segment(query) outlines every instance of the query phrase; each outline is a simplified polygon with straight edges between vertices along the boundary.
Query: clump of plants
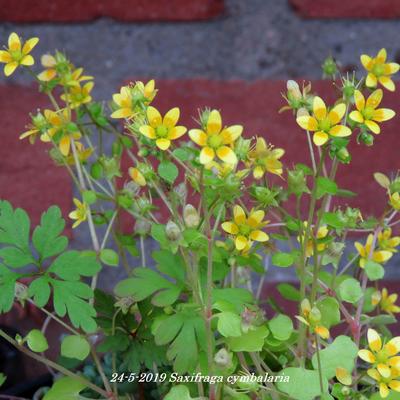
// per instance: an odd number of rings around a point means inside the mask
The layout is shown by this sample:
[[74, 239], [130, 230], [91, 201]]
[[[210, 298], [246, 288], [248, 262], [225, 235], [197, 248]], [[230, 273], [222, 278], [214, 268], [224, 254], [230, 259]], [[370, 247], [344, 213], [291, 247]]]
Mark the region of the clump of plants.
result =
[[[11, 337], [1, 329], [1, 337], [57, 374], [44, 399], [107, 399], [164, 398], [168, 400], [211, 399], [339, 399], [400, 399], [400, 337], [393, 337], [390, 329], [400, 308], [396, 304], [397, 296], [378, 285], [400, 241], [394, 232], [400, 220], [400, 177], [395, 169], [390, 177], [376, 172], [377, 189], [387, 192], [387, 203], [379, 216], [365, 217], [359, 209], [336, 205], [335, 198], [356, 195], [338, 186], [336, 176], [351, 168], [350, 141], [373, 148], [374, 140], [384, 140], [384, 122], [396, 116], [394, 111], [384, 107], [384, 90], [395, 91], [392, 75], [399, 71], [399, 65], [388, 61], [385, 48], [374, 57], [360, 56], [366, 76], [343, 75], [331, 57], [323, 65], [324, 74], [335, 82], [336, 102], [328, 105], [307, 84], [301, 88], [295, 81], [288, 81], [283, 110], [291, 111], [300, 128], [291, 134], [303, 136], [310, 150], [310, 161], [293, 165], [284, 158], [285, 151], [268, 143], [265, 138], [246, 135], [238, 114], [238, 124], [227, 126], [219, 109], [201, 109], [197, 118], [188, 128], [180, 123], [180, 110], [172, 104], [170, 110], [159, 110], [152, 105], [158, 95], [154, 80], [124, 85], [107, 105], [91, 99], [95, 80], [60, 52], [41, 56], [44, 71], [34, 73], [32, 51], [40, 39], [32, 38], [24, 42], [13, 32], [0, 56], [7, 77], [19, 68], [29, 72], [52, 105], [32, 115], [30, 127], [19, 138], [46, 150], [57, 168], [67, 168], [77, 191], [69, 217], [75, 227], [87, 225], [92, 247], [83, 251], [72, 250], [63, 232], [66, 224], [56, 204], [43, 213], [39, 226], [32, 227], [27, 213], [4, 200], [0, 202], [0, 312], [9, 313], [15, 302], [34, 305], [46, 315], [45, 323], [23, 336]], [[291, 316], [262, 290], [269, 273], [268, 265], [295, 271], [299, 285], [281, 283], [276, 287], [282, 297], [297, 304], [297, 315]], [[56, 360], [47, 358], [46, 326], [51, 319], [65, 329]], [[98, 276], [107, 268], [125, 268], [126, 278], [117, 283], [112, 294], [97, 289]], [[159, 244], [148, 261], [145, 249], [151, 239]], [[366, 236], [353, 245], [347, 240], [352, 231]], [[132, 219], [131, 227], [124, 229], [121, 222]], [[159, 218], [161, 208], [168, 217]]]

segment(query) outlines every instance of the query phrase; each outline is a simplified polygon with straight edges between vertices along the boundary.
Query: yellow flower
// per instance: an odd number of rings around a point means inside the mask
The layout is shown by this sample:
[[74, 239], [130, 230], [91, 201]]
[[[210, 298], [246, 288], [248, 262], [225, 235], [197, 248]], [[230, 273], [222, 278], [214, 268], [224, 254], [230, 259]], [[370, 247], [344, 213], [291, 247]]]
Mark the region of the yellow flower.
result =
[[187, 128], [183, 126], [176, 126], [180, 115], [180, 110], [176, 107], [168, 111], [163, 118], [157, 109], [151, 106], [147, 107], [147, 115], [148, 125], [144, 125], [139, 128], [140, 133], [150, 139], [155, 140], [156, 146], [162, 150], [166, 150], [170, 147], [171, 141], [177, 139], [186, 133]]
[[315, 306], [311, 307], [310, 301], [307, 299], [303, 299], [300, 305], [301, 311], [301, 316], [296, 316], [297, 319], [302, 322], [309, 327], [310, 331], [314, 333], [324, 339], [329, 339], [330, 335], [329, 329], [324, 326], [320, 324], [321, 316], [320, 310]]
[[263, 138], [257, 137], [256, 144], [250, 151], [248, 155], [249, 159], [254, 163], [253, 175], [255, 179], [261, 179], [267, 171], [268, 172], [281, 176], [282, 172], [282, 164], [279, 160], [285, 153], [283, 149], [278, 148], [274, 149], [273, 145], [267, 145]]
[[90, 93], [94, 86], [94, 82], [87, 82], [83, 87], [79, 84], [70, 88], [67, 93], [60, 96], [63, 101], [69, 104], [72, 109], [79, 107], [81, 105], [89, 103], [92, 99]]
[[5, 63], [4, 72], [6, 76], [10, 76], [15, 70], [19, 65], [30, 66], [34, 64], [34, 58], [29, 54], [39, 41], [39, 39], [35, 37], [28, 40], [22, 45], [20, 37], [14, 32], [9, 35], [8, 41], [8, 48], [5, 50], [0, 50], [0, 62]]
[[397, 300], [398, 296], [398, 295], [394, 293], [389, 295], [387, 289], [383, 288], [381, 292], [380, 291], [376, 291], [372, 296], [372, 301], [371, 299], [372, 304], [376, 306], [377, 305], [379, 304], [380, 308], [387, 313], [392, 315], [400, 312], [400, 307], [395, 304]]
[[41, 135], [46, 131], [48, 127], [48, 123], [46, 119], [42, 113], [38, 112], [38, 114], [34, 116], [30, 117], [32, 118], [32, 124], [31, 124], [27, 126], [28, 130], [22, 133], [19, 137], [20, 140], [27, 138], [29, 138], [29, 142], [32, 144], [34, 143], [37, 137]]
[[399, 375], [400, 361], [400, 356], [397, 356], [400, 350], [400, 337], [392, 338], [390, 341], [383, 345], [379, 334], [373, 329], [368, 329], [367, 334], [369, 349], [363, 349], [358, 352], [358, 356], [363, 360], [370, 364], [374, 367], [367, 370], [368, 375], [379, 383], [381, 397], [386, 398], [389, 394], [389, 388], [400, 392], [400, 381], [396, 379]]
[[392, 252], [384, 250], [374, 250], [371, 252], [371, 248], [373, 241], [373, 236], [371, 233], [367, 238], [366, 244], [363, 246], [360, 242], [355, 242], [355, 246], [360, 256], [359, 264], [361, 268], [364, 268], [367, 261], [370, 257], [370, 253], [372, 254], [371, 260], [378, 263], [382, 263], [388, 261], [392, 256]]
[[383, 92], [381, 89], [377, 89], [370, 95], [365, 102], [365, 98], [361, 92], [357, 90], [354, 91], [354, 96], [356, 108], [357, 110], [352, 111], [349, 116], [353, 121], [363, 124], [365, 124], [367, 128], [376, 134], [380, 134], [380, 128], [377, 122], [381, 122], [389, 120], [395, 116], [395, 112], [393, 110], [384, 108], [377, 109], [381, 101], [383, 96]]
[[392, 207], [396, 210], [400, 210], [400, 196], [399, 192], [396, 192], [392, 194], [389, 194], [389, 202]]
[[71, 140], [77, 140], [81, 138], [81, 135], [76, 125], [72, 123], [70, 113], [68, 109], [61, 110], [60, 112], [56, 112], [46, 109], [44, 112], [45, 117], [48, 122], [50, 126], [46, 134], [41, 135], [41, 140], [45, 142], [49, 142], [53, 140], [56, 144], [57, 143], [60, 151], [63, 156], [68, 156], [70, 152]]
[[[327, 227], [328, 226], [323, 226], [319, 227], [315, 238], [314, 239], [314, 234], [311, 227], [309, 238], [308, 241], [306, 245], [305, 252], [306, 257], [311, 257], [314, 253], [314, 240], [318, 240], [323, 239], [327, 236], [329, 231]], [[323, 251], [326, 247], [326, 243], [317, 243], [316, 245], [318, 253], [319, 252]], [[301, 244], [304, 240], [304, 235], [298, 236], [298, 240]], [[307, 227], [307, 221], [304, 221], [303, 225], [304, 227], [304, 232], [306, 231]]]
[[368, 72], [366, 80], [366, 86], [369, 87], [374, 88], [377, 86], [378, 82], [388, 90], [393, 92], [395, 89], [395, 85], [391, 78], [391, 76], [399, 71], [399, 64], [392, 62], [386, 63], [387, 55], [386, 49], [382, 48], [374, 58], [364, 54], [360, 56], [361, 62], [364, 67]]
[[76, 221], [74, 223], [71, 228], [75, 228], [87, 219], [87, 217], [88, 209], [86, 204], [79, 201], [78, 199], [74, 198], [73, 201], [76, 207], [76, 209], [69, 213], [69, 218], [70, 218]]
[[348, 370], [342, 367], [337, 367], [335, 371], [335, 375], [338, 381], [344, 385], [349, 386], [352, 384], [352, 377]]
[[313, 135], [313, 140], [316, 146], [321, 146], [329, 140], [330, 136], [335, 137], [345, 137], [351, 135], [351, 131], [348, 127], [339, 124], [346, 112], [346, 107], [344, 103], [337, 104], [328, 113], [328, 111], [324, 102], [320, 97], [316, 96], [313, 101], [313, 116], [304, 115], [298, 116], [296, 120], [300, 127], [311, 132], [315, 132]]
[[392, 232], [391, 228], [389, 228], [384, 230], [378, 234], [378, 240], [379, 248], [393, 253], [393, 252], [397, 252], [396, 247], [400, 246], [400, 237], [396, 236], [392, 237]]
[[113, 95], [113, 100], [116, 106], [115, 111], [111, 115], [112, 118], [125, 118], [129, 119], [135, 116], [137, 113], [142, 111], [141, 105], [148, 106], [156, 95], [155, 82], [154, 80], [150, 80], [146, 85], [140, 81], [136, 82], [134, 86], [127, 86], [121, 87], [120, 91], [121, 92]]
[[235, 246], [238, 251], [247, 251], [252, 246], [252, 241], [265, 242], [269, 240], [269, 236], [264, 232], [259, 229], [263, 227], [270, 221], [263, 221], [265, 214], [265, 212], [261, 210], [257, 210], [252, 209], [248, 217], [247, 217], [243, 208], [238, 205], [235, 205], [233, 211], [234, 217], [233, 221], [223, 222], [221, 226], [224, 231], [234, 236], [235, 238]]
[[145, 178], [138, 168], [132, 167], [131, 166], [128, 170], [129, 175], [134, 182], [140, 186], [144, 187], [145, 185], [146, 187], [146, 180]]
[[234, 143], [242, 133], [243, 129], [242, 125], [235, 125], [223, 128], [222, 127], [222, 121], [220, 113], [216, 110], [212, 110], [210, 113], [207, 121], [205, 130], [199, 129], [190, 129], [189, 134], [190, 138], [197, 144], [202, 147], [200, 154], [200, 163], [204, 165], [208, 165], [217, 157], [224, 162], [228, 164], [237, 164], [237, 157], [232, 148]]

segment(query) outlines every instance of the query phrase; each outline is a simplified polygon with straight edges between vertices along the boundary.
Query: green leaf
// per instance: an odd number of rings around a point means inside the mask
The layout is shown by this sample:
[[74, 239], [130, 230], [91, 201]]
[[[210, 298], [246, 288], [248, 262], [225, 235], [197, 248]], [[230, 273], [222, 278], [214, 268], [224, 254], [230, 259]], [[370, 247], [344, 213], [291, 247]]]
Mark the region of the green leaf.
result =
[[65, 337], [62, 342], [61, 347], [61, 355], [68, 358], [72, 358], [77, 359], [82, 361], [86, 359], [90, 352], [90, 345], [88, 341], [82, 336], [75, 335], [71, 335]]
[[300, 301], [301, 298], [299, 290], [292, 285], [287, 283], [281, 283], [277, 285], [277, 289], [282, 296], [284, 298], [288, 300], [295, 301]]
[[322, 223], [330, 226], [336, 229], [341, 229], [345, 227], [345, 222], [340, 216], [340, 214], [333, 212], [325, 212], [322, 217]]
[[337, 191], [336, 196], [341, 197], [348, 198], [357, 196], [357, 193], [354, 192], [346, 189], [341, 189], [340, 187]]
[[63, 377], [56, 381], [48, 392], [44, 396], [43, 400], [79, 400], [83, 398], [79, 394], [82, 390], [86, 388], [86, 385], [79, 380], [75, 378], [69, 377]]
[[35, 259], [32, 257], [31, 252], [27, 253], [23, 251], [17, 247], [9, 246], [11, 247], [5, 247], [0, 249], [0, 256], [3, 260], [4, 264], [12, 268], [19, 268], [35, 263]]
[[89, 304], [86, 300], [93, 297], [93, 293], [91, 289], [88, 285], [81, 282], [73, 281], [62, 281], [50, 278], [49, 279], [54, 291], [53, 302], [55, 311], [60, 317], [64, 317], [67, 313], [70, 320], [74, 327], [78, 328], [81, 327], [85, 332], [90, 333], [95, 331], [97, 327], [94, 317], [96, 316], [96, 312], [93, 306]]
[[81, 275], [88, 277], [96, 275], [100, 271], [101, 267], [93, 254], [80, 252], [73, 250], [71, 250], [63, 253], [55, 259], [49, 268], [48, 271], [53, 273], [63, 279], [73, 281], [78, 281]]
[[169, 161], [164, 160], [159, 164], [158, 169], [158, 173], [162, 179], [171, 184], [173, 184], [176, 179], [177, 178], [179, 173], [178, 169], [175, 164]]
[[[358, 348], [354, 342], [348, 337], [343, 335], [338, 337], [324, 349], [320, 351], [321, 370], [325, 378], [330, 379], [336, 375], [336, 368], [340, 367], [345, 369], [350, 373], [353, 371], [358, 352]], [[312, 360], [313, 367], [318, 370], [318, 364], [317, 355], [314, 353]]]
[[268, 322], [268, 326], [273, 336], [280, 341], [284, 341], [290, 338], [290, 337], [293, 332], [293, 323], [291, 319], [287, 316], [282, 314], [281, 313]]
[[40, 307], [44, 307], [50, 299], [51, 290], [47, 276], [43, 276], [32, 281], [29, 287], [28, 292], [29, 296], [33, 297], [36, 306]]
[[191, 400], [193, 399], [190, 395], [189, 389], [186, 386], [182, 385], [179, 385], [172, 387], [170, 391], [168, 393], [164, 398], [164, 400]]
[[1, 286], [0, 295], [0, 313], [5, 313], [11, 310], [14, 301], [15, 287], [15, 283], [19, 276], [18, 274], [15, 274], [9, 271], [4, 265], [0, 264], [0, 288]]
[[105, 264], [109, 266], [113, 266], [115, 267], [119, 265], [119, 257], [117, 253], [114, 250], [110, 249], [102, 249], [100, 253], [100, 260]]
[[251, 293], [247, 289], [239, 288], [225, 288], [223, 289], [214, 289], [212, 293], [212, 303], [221, 302], [226, 302], [232, 305], [234, 309], [235, 309], [237, 313], [242, 313], [246, 305], [253, 303], [253, 297]]
[[183, 287], [168, 280], [163, 277], [155, 271], [147, 268], [135, 268], [133, 271], [133, 277], [120, 281], [116, 286], [114, 290], [117, 295], [121, 297], [132, 296], [135, 301], [139, 302], [152, 295], [152, 303], [159, 307], [164, 307], [172, 304], [178, 299]]
[[167, 247], [167, 249], [169, 245], [169, 241], [166, 235], [165, 229], [165, 225], [163, 224], [152, 224], [151, 231], [151, 235], [153, 239], [160, 243], [161, 247]]
[[268, 328], [264, 326], [260, 326], [253, 329], [245, 333], [238, 337], [232, 337], [227, 339], [227, 343], [232, 351], [239, 352], [254, 352], [261, 351], [264, 345], [264, 341], [269, 333]]
[[327, 194], [331, 195], [335, 195], [338, 191], [338, 187], [336, 183], [328, 178], [324, 177], [318, 177], [316, 182], [317, 188], [316, 195], [319, 200], [322, 197]]
[[225, 337], [236, 337], [240, 336], [242, 332], [241, 329], [241, 320], [240, 316], [232, 312], [227, 311], [222, 313], [218, 314], [218, 321], [217, 328], [221, 335]]
[[328, 329], [332, 326], [339, 324], [341, 319], [340, 317], [339, 304], [335, 298], [331, 297], [326, 297], [321, 300], [317, 302], [317, 306], [321, 313], [321, 319], [320, 323]]
[[366, 274], [367, 275], [369, 280], [374, 281], [381, 279], [384, 277], [385, 270], [384, 269], [380, 264], [371, 260], [367, 260], [366, 264], [364, 269]]
[[173, 155], [181, 161], [188, 161], [191, 157], [190, 152], [187, 150], [183, 148], [178, 148], [173, 151]]
[[152, 252], [152, 259], [158, 263], [157, 267], [159, 271], [175, 279], [179, 282], [185, 282], [185, 265], [183, 260], [181, 256], [177, 254], [174, 254], [167, 250], [161, 250]]
[[7, 378], [6, 375], [5, 375], [2, 373], [0, 373], [0, 387], [3, 385]]
[[90, 205], [94, 204], [97, 200], [97, 197], [95, 192], [90, 190], [87, 190], [82, 192], [82, 198], [85, 203], [89, 205]]
[[58, 206], [53, 206], [41, 215], [41, 224], [35, 228], [32, 237], [32, 242], [40, 256], [41, 260], [54, 256], [64, 251], [68, 244], [68, 239], [64, 236], [60, 236], [64, 229], [65, 223], [60, 210]]
[[294, 263], [295, 259], [294, 255], [290, 253], [277, 252], [279, 253], [274, 253], [272, 256], [272, 264], [279, 267], [283, 267], [285, 268], [290, 266]]
[[[276, 385], [279, 390], [287, 394], [296, 400], [313, 400], [317, 398], [321, 395], [321, 391], [318, 372], [314, 370], [308, 370], [301, 368], [290, 367], [281, 371], [278, 375], [284, 375], [289, 377], [289, 382], [277, 382]], [[323, 377], [323, 384], [324, 392], [326, 392], [328, 388], [328, 381]]]
[[362, 295], [362, 290], [359, 281], [353, 278], [349, 278], [345, 280], [339, 285], [339, 293], [341, 297], [342, 300], [353, 304], [357, 302], [361, 299]]
[[26, 337], [27, 344], [30, 349], [34, 352], [43, 352], [47, 350], [49, 346], [46, 338], [41, 331], [37, 329], [34, 329], [30, 331]]
[[9, 244], [17, 247], [25, 253], [30, 253], [29, 244], [30, 220], [26, 212], [19, 208], [14, 210], [9, 202], [5, 201], [0, 201], [0, 244]]

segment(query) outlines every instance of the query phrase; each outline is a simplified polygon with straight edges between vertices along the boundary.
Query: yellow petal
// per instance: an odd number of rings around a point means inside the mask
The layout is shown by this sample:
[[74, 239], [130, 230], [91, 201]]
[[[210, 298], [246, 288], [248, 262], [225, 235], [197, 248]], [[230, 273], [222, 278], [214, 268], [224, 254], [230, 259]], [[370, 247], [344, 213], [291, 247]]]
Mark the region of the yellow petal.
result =
[[351, 375], [346, 369], [341, 367], [337, 367], [336, 370], [336, 374], [335, 374], [338, 381], [344, 385], [349, 386], [352, 384], [352, 379]]
[[328, 118], [333, 126], [339, 123], [343, 117], [346, 111], [346, 107], [344, 103], [342, 103], [337, 105], [329, 112], [328, 117]]
[[234, 220], [237, 225], [240, 225], [245, 223], [246, 221], [246, 215], [242, 207], [238, 205], [235, 205], [233, 210], [234, 216]]
[[250, 234], [250, 239], [256, 241], [261, 242], [265, 242], [269, 240], [269, 236], [264, 232], [260, 230], [255, 230], [257, 231], [252, 231]]
[[262, 167], [260, 166], [256, 166], [253, 171], [253, 175], [255, 179], [261, 179], [264, 175], [264, 171]]
[[384, 398], [389, 397], [387, 396], [391, 393], [390, 392], [387, 385], [384, 383], [380, 383], [379, 386], [379, 392], [381, 397]]
[[156, 142], [157, 147], [161, 149], [161, 150], [165, 150], [169, 148], [171, 144], [171, 141], [169, 139], [161, 138], [162, 139], [157, 139]]
[[313, 134], [313, 141], [315, 145], [320, 146], [321, 146], [327, 142], [329, 138], [328, 134], [324, 132], [320, 131], [317, 132]]
[[44, 67], [48, 68], [52, 68], [55, 67], [56, 63], [56, 59], [51, 55], [47, 54], [43, 55], [42, 55], [41, 59], [41, 63]]
[[362, 123], [364, 122], [364, 118], [360, 111], [356, 110], [353, 110], [349, 115], [349, 116], [353, 121], [357, 122]]
[[380, 374], [385, 378], [389, 378], [391, 374], [391, 370], [390, 369], [386, 364], [380, 363], [377, 365], [377, 369]]
[[155, 131], [154, 128], [148, 125], [144, 125], [139, 128], [139, 132], [143, 134], [145, 136], [151, 139], [155, 139], [156, 137]]
[[385, 349], [389, 355], [390, 356], [396, 355], [396, 354], [400, 352], [400, 337], [393, 337], [389, 342], [385, 344]]
[[258, 210], [250, 213], [247, 223], [252, 227], [256, 227], [263, 221], [265, 214], [266, 213], [262, 210]]
[[398, 391], [396, 392], [400, 392], [400, 381], [396, 380], [391, 380], [389, 383], [389, 387], [393, 390]]
[[248, 245], [248, 241], [247, 238], [241, 235], [240, 235], [236, 237], [235, 241], [235, 245], [237, 250], [242, 250]]
[[189, 132], [189, 136], [193, 142], [194, 142], [200, 146], [206, 146], [207, 142], [207, 136], [205, 132], [199, 129], [191, 129]]
[[238, 227], [235, 223], [231, 222], [223, 222], [221, 226], [224, 231], [230, 234], [236, 235], [239, 231], [239, 229]]
[[30, 55], [25, 55], [20, 61], [20, 63], [21, 65], [30, 66], [34, 64], [34, 60], [32, 56]]
[[214, 158], [215, 157], [215, 153], [213, 149], [207, 146], [203, 148], [200, 153], [200, 163], [204, 165], [209, 164]]
[[395, 112], [393, 110], [385, 108], [381, 108], [381, 109], [374, 110], [373, 115], [373, 120], [379, 122], [381, 122], [386, 121], [391, 119], [395, 116]]
[[133, 113], [131, 109], [127, 108], [120, 108], [112, 113], [111, 116], [113, 118], [118, 119], [123, 118], [127, 118], [131, 117]]
[[364, 247], [361, 243], [357, 242], [354, 243], [354, 244], [359, 254], [363, 257], [367, 256], [366, 255], [365, 253], [365, 249]]
[[372, 364], [375, 363], [376, 359], [372, 352], [366, 349], [361, 349], [363, 350], [359, 350], [358, 355], [361, 359], [367, 362]]
[[326, 117], [327, 113], [326, 105], [325, 104], [323, 100], [319, 96], [315, 96], [313, 102], [313, 113], [317, 120], [322, 120]]
[[322, 326], [316, 326], [314, 330], [316, 334], [318, 334], [321, 338], [326, 339], [328, 339], [330, 337], [330, 333], [328, 329], [326, 327]]
[[377, 89], [369, 96], [366, 102], [366, 106], [369, 107], [374, 108], [374, 109], [379, 106], [380, 102], [381, 102], [383, 97], [383, 93], [382, 89]]
[[381, 377], [379, 373], [376, 369], [371, 369], [373, 368], [367, 370], [368, 377], [369, 376], [373, 379], [377, 381], [380, 381], [381, 379]]
[[360, 60], [365, 69], [368, 71], [371, 69], [372, 65], [371, 66], [372, 58], [370, 56], [366, 55], [362, 54], [364, 55], [361, 55]]
[[32, 51], [32, 49], [36, 46], [39, 41], [39, 38], [35, 37], [26, 41], [22, 49], [22, 53], [26, 55], [27, 54]]
[[157, 109], [151, 106], [150, 105], [147, 109], [147, 116], [150, 126], [154, 128], [162, 124], [162, 119], [161, 115]]
[[368, 73], [366, 80], [366, 86], [372, 88], [377, 86], [377, 79], [375, 75], [371, 73]]
[[141, 172], [136, 168], [129, 168], [128, 173], [129, 171], [129, 176], [130, 176], [132, 180], [140, 186], [146, 186], [146, 180]]
[[376, 57], [376, 61], [380, 63], [385, 63], [385, 62], [387, 58], [387, 52], [385, 48], [382, 48], [378, 53]]
[[355, 90], [354, 93], [354, 97], [355, 103], [357, 110], [361, 111], [364, 109], [365, 105], [365, 98], [361, 91], [357, 90]]
[[168, 134], [168, 139], [174, 140], [182, 136], [186, 133], [187, 129], [186, 127], [182, 126], [176, 126], [171, 129], [170, 130]]
[[216, 153], [218, 157], [219, 158], [223, 161], [229, 164], [236, 164], [238, 160], [237, 161], [237, 157], [233, 150], [230, 147], [226, 146], [222, 146], [218, 148]]
[[4, 63], [8, 63], [12, 61], [12, 58], [9, 52], [4, 50], [0, 50], [0, 62]]
[[306, 130], [311, 131], [316, 131], [318, 128], [318, 124], [317, 120], [313, 117], [309, 116], [301, 116], [297, 118], [296, 121], [300, 127]]
[[51, 80], [57, 75], [56, 70], [52, 69], [46, 69], [37, 75], [38, 79], [46, 82]]
[[393, 92], [394, 90], [395, 92], [395, 85], [393, 81], [390, 77], [384, 76], [382, 76], [378, 78], [379, 82], [380, 83], [388, 90]]
[[380, 133], [380, 128], [378, 124], [371, 120], [367, 120], [364, 122], [368, 129], [372, 131], [373, 133], [378, 134]]
[[341, 125], [335, 125], [330, 129], [329, 134], [335, 137], [345, 137], [350, 136], [352, 132], [351, 131], [347, 126]]
[[9, 49], [13, 51], [17, 51], [21, 49], [21, 42], [19, 36], [14, 32], [12, 33], [11, 33], [8, 39], [8, 45]]
[[373, 254], [373, 261], [378, 262], [376, 263], [381, 263], [385, 262], [390, 259], [393, 255], [390, 251], [374, 251]]
[[15, 70], [17, 68], [18, 64], [17, 62], [10, 62], [4, 66], [4, 72], [6, 76], [10, 76]]
[[242, 134], [243, 130], [243, 126], [239, 125], [234, 125], [229, 127], [222, 130], [221, 135], [223, 139], [223, 144], [231, 144]]
[[394, 356], [396, 357], [391, 357], [388, 362], [388, 364], [392, 367], [394, 367], [398, 369], [400, 368], [400, 356]]
[[385, 75], [389, 75], [394, 74], [398, 72], [400, 68], [400, 66], [398, 63], [394, 63], [392, 62], [393, 63], [388, 63], [384, 65], [384, 73]]
[[376, 352], [381, 350], [382, 346], [382, 342], [380, 337], [377, 331], [373, 329], [369, 328], [367, 333], [368, 343], [371, 350]]
[[168, 127], [174, 127], [179, 119], [180, 113], [180, 111], [178, 107], [174, 107], [176, 108], [173, 108], [166, 113], [163, 119], [163, 125], [164, 125]]
[[210, 134], [216, 134], [220, 132], [222, 127], [222, 121], [221, 116], [218, 110], [212, 110], [210, 113], [207, 123], [207, 133]]

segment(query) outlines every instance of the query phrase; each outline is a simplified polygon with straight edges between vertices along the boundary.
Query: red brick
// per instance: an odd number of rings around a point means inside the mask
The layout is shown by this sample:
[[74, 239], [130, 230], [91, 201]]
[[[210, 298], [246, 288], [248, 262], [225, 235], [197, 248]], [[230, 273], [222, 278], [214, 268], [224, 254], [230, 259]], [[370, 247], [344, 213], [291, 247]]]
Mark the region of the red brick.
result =
[[123, 21], [184, 21], [208, 19], [220, 15], [223, 11], [224, 5], [222, 0], [140, 0], [89, 0], [81, 1], [59, 0], [51, 2], [44, 0], [36, 0], [33, 7], [31, 0], [20, 0], [11, 6], [8, 0], [0, 0], [0, 20], [15, 22], [77, 22], [88, 21], [102, 17], [108, 17]]
[[47, 154], [48, 146], [40, 142], [30, 146], [28, 140], [20, 141], [18, 137], [25, 130], [25, 125], [29, 123], [29, 113], [34, 112], [37, 108], [49, 106], [46, 97], [37, 93], [36, 89], [25, 87], [9, 85], [1, 85], [0, 90], [0, 110], [1, 132], [0, 161], [0, 198], [11, 202], [14, 207], [21, 207], [27, 210], [35, 224], [39, 223], [41, 213], [54, 204], [59, 205], [65, 217], [71, 207], [72, 190], [71, 181], [66, 171], [60, 167], [56, 167]]
[[[283, 161], [289, 168], [299, 161], [310, 165], [310, 160], [305, 133], [296, 123], [292, 112], [277, 113], [284, 104], [281, 94], [285, 89], [285, 81], [258, 81], [252, 82], [238, 81], [213, 81], [202, 79], [192, 80], [164, 80], [156, 81], [159, 92], [154, 103], [163, 113], [175, 106], [181, 107], [181, 122], [189, 128], [194, 127], [193, 117], [197, 117], [199, 108], [209, 107], [221, 110], [224, 124], [241, 124], [245, 127], [243, 137], [261, 135], [273, 144], [286, 150]], [[385, 191], [376, 184], [373, 178], [373, 173], [378, 171], [391, 175], [398, 169], [398, 149], [399, 143], [398, 122], [395, 118], [390, 121], [382, 123], [382, 134], [375, 137], [375, 144], [372, 148], [357, 144], [355, 134], [350, 149], [353, 159], [350, 165], [340, 164], [338, 171], [338, 181], [341, 188], [350, 189], [358, 193], [358, 197], [341, 199], [339, 204], [360, 208], [364, 216], [371, 214], [380, 215], [387, 201]], [[313, 82], [313, 90], [319, 93], [329, 103], [335, 101], [335, 93], [331, 83], [327, 81]], [[397, 110], [400, 103], [400, 94], [385, 92], [383, 106]], [[126, 166], [130, 165], [129, 159]]]
[[390, 19], [400, 17], [400, 4], [398, 0], [361, 0], [343, 1], [321, 0], [317, 1], [313, 0], [289, 0], [290, 3], [295, 10], [301, 17], [310, 18], [375, 18]]

